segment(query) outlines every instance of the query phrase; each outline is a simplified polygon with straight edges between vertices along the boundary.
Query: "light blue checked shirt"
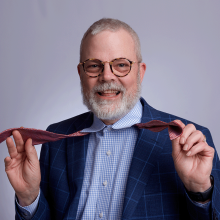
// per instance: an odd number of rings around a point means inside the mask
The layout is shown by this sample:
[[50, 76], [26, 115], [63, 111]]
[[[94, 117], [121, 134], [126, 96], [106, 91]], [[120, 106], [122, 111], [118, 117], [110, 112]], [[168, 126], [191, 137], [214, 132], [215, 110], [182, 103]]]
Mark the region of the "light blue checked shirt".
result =
[[[101, 219], [115, 220], [121, 218], [126, 187], [127, 180], [134, 149], [138, 134], [138, 128], [134, 127], [133, 125], [141, 122], [142, 112], [142, 106], [139, 100], [137, 103], [129, 113], [113, 125], [106, 125], [99, 119], [95, 115], [92, 126], [81, 131], [82, 132], [90, 132], [86, 162], [84, 174], [84, 178], [78, 208], [76, 220]], [[23, 208], [17, 203], [20, 212], [25, 219], [31, 219], [37, 209], [40, 193], [34, 203], [29, 206]]]
[[113, 125], [106, 125], [99, 119], [95, 115], [92, 127], [82, 130], [82, 132], [91, 132], [89, 140], [83, 183], [77, 214], [76, 220], [99, 219], [117, 220], [121, 218], [126, 187], [127, 180], [134, 149], [138, 134], [138, 128], [131, 125], [141, 122], [142, 112], [142, 106], [140, 100], [129, 113]]

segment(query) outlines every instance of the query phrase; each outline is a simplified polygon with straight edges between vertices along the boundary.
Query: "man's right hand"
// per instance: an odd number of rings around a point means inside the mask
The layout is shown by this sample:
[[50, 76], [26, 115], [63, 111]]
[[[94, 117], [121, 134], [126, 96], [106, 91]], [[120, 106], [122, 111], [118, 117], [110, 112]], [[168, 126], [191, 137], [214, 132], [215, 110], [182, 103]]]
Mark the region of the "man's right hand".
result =
[[40, 167], [38, 158], [36, 150], [34, 146], [32, 146], [32, 140], [28, 139], [25, 144], [21, 135], [18, 131], [13, 131], [13, 136], [15, 143], [15, 145], [11, 137], [7, 138], [6, 142], [8, 150], [10, 157], [6, 157], [4, 161], [5, 161], [5, 170], [7, 174], [9, 180], [11, 184], [14, 189], [20, 205], [24, 207], [32, 204], [39, 194], [41, 177], [40, 171]]

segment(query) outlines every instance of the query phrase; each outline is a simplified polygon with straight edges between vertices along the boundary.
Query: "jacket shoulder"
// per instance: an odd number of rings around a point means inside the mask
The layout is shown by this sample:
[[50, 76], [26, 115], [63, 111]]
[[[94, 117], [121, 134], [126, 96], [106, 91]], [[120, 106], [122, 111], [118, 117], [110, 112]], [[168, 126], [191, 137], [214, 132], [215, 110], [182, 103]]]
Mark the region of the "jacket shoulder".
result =
[[82, 114], [81, 114], [65, 120], [55, 123], [52, 124], [48, 126], [47, 131], [63, 134], [69, 134], [83, 129], [90, 126], [92, 124], [93, 120], [93, 113], [91, 112], [87, 112]]
[[189, 124], [193, 124], [196, 128], [198, 130], [208, 130], [207, 128], [196, 123], [181, 117], [177, 116], [176, 115], [161, 111], [156, 109], [151, 106], [142, 98], [141, 101], [144, 109], [144, 113], [143, 117], [149, 118], [149, 116], [151, 120], [160, 120], [165, 122], [169, 122], [175, 120], [181, 120], [185, 125]]
[[185, 125], [189, 124], [193, 124], [196, 128], [198, 130], [206, 130], [207, 128], [194, 122], [184, 118], [168, 113], [158, 110], [157, 110], [161, 116], [161, 118], [163, 118], [168, 122], [175, 120], [179, 120], [183, 122]]

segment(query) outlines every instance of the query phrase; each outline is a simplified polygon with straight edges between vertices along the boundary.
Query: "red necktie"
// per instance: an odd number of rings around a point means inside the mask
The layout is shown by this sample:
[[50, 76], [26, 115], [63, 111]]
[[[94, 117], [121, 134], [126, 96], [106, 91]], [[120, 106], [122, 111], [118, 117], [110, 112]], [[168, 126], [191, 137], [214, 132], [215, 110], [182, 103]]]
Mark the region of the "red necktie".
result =
[[[13, 131], [18, 129], [25, 143], [28, 138], [32, 138], [32, 143], [33, 145], [42, 144], [47, 142], [51, 142], [59, 140], [70, 137], [79, 136], [83, 136], [88, 134], [90, 133], [81, 133], [81, 131], [76, 132], [68, 135], [54, 133], [42, 130], [29, 128], [19, 127], [21, 128], [14, 128], [8, 129], [0, 133], [0, 143], [2, 143], [7, 137], [11, 136]], [[152, 121], [145, 123], [134, 124], [140, 129], [147, 129], [154, 132], [159, 132], [167, 128], [168, 126], [168, 129], [170, 140], [172, 140], [178, 137], [182, 134], [183, 129], [182, 128], [178, 123], [173, 121], [168, 123], [162, 121], [156, 120], [152, 120]]]

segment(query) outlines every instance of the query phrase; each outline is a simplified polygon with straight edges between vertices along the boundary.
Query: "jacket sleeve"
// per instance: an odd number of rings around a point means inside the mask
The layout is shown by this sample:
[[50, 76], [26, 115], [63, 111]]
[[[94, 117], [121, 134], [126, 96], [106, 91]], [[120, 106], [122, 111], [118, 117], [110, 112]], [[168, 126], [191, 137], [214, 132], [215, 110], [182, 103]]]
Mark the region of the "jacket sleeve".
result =
[[209, 146], [213, 147], [215, 149], [215, 153], [213, 161], [213, 166], [212, 173], [211, 173], [214, 178], [214, 185], [211, 202], [206, 206], [202, 207], [197, 205], [188, 199], [187, 200], [187, 206], [190, 216], [192, 220], [215, 220], [219, 219], [220, 220], [220, 163], [219, 158], [212, 139], [210, 132], [207, 128], [204, 128], [204, 130], [201, 130], [206, 137], [206, 140]]
[[15, 203], [16, 209], [19, 213], [20, 214], [24, 217], [24, 219], [28, 220], [32, 218], [34, 215], [37, 209], [39, 201], [40, 195], [40, 191], [36, 199], [33, 203], [28, 206], [23, 207], [21, 206], [20, 205], [18, 201], [16, 194], [15, 197]]

